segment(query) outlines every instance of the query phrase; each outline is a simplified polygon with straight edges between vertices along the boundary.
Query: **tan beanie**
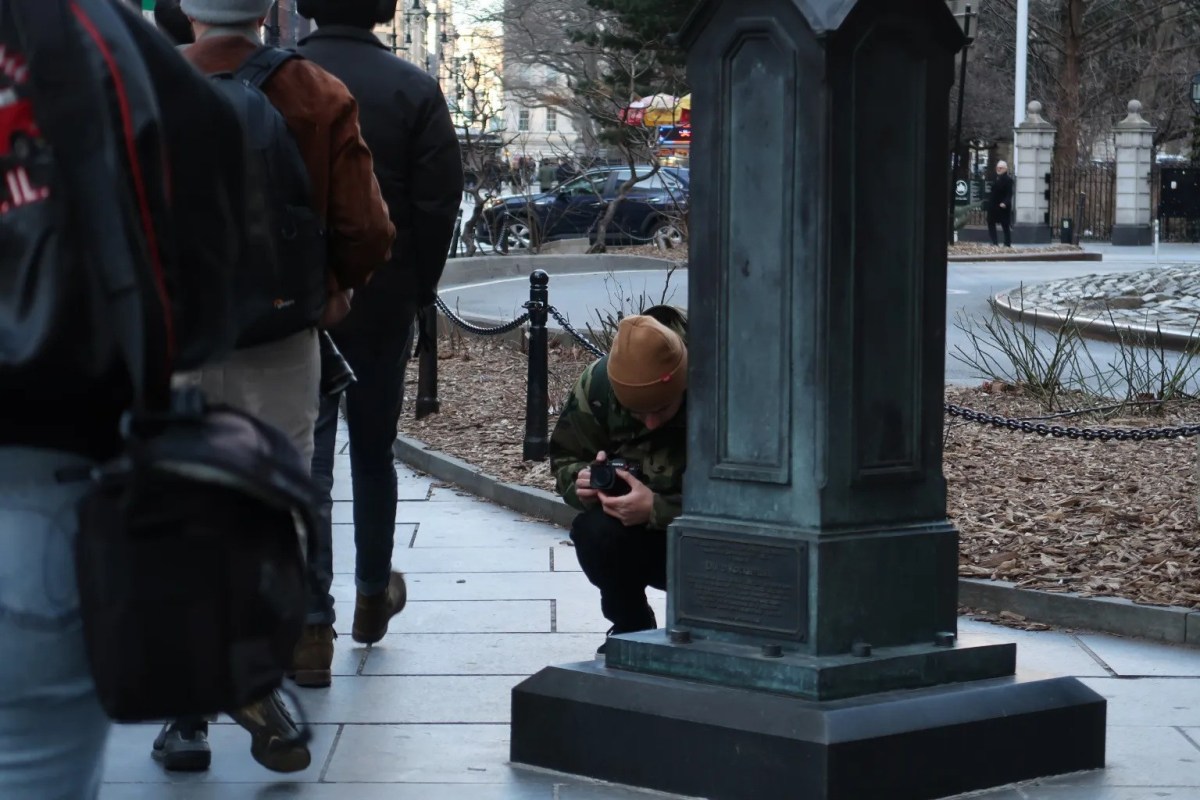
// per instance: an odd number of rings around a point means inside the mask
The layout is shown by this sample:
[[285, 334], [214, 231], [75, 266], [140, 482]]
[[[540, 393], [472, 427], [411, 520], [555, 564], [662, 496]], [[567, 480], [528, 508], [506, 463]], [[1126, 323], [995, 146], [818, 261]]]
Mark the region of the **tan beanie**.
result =
[[608, 377], [614, 393], [622, 406], [635, 413], [647, 413], [657, 411], [669, 405], [684, 394], [687, 387], [687, 350], [682, 337], [650, 316], [636, 315], [624, 318], [620, 323], [608, 359]]

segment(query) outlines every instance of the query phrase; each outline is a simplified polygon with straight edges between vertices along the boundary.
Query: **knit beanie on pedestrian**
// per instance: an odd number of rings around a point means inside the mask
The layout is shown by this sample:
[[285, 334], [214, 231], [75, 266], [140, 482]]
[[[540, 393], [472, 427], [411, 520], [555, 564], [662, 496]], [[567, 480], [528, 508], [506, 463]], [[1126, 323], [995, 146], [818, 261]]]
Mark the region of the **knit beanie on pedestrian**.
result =
[[683, 395], [687, 387], [687, 348], [679, 335], [650, 316], [636, 315], [624, 318], [620, 323], [608, 359], [607, 370], [610, 384], [617, 399], [624, 408], [635, 413], [648, 413], [664, 409]]
[[208, 25], [232, 25], [253, 22], [266, 17], [273, 0], [182, 0], [181, 5], [182, 10], [189, 18]]

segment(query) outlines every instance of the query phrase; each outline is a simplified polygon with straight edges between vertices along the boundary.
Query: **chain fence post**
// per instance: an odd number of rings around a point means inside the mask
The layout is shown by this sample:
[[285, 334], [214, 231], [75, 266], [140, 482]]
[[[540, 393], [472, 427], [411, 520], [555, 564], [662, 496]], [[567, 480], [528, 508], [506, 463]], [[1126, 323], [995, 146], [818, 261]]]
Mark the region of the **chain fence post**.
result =
[[429, 415], [440, 412], [440, 403], [438, 395], [438, 308], [432, 304], [418, 311], [417, 323], [418, 380], [417, 395], [415, 406], [415, 418], [419, 420]]
[[530, 275], [530, 299], [526, 307], [530, 320], [529, 335], [526, 425], [523, 447], [523, 460], [545, 461], [548, 450], [548, 343], [547, 322], [549, 309], [548, 294], [549, 275], [539, 268]]

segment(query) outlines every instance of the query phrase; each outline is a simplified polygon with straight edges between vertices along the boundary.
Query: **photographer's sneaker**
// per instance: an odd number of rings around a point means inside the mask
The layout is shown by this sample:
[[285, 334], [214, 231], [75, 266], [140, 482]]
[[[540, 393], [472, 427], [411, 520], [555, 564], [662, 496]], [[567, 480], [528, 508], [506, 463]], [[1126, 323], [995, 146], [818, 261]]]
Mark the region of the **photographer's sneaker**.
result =
[[374, 644], [381, 640], [387, 632], [390, 619], [405, 608], [407, 597], [406, 583], [402, 573], [392, 571], [387, 590], [371, 595], [357, 594], [355, 612], [352, 628], [352, 638], [357, 642], [364, 644]]

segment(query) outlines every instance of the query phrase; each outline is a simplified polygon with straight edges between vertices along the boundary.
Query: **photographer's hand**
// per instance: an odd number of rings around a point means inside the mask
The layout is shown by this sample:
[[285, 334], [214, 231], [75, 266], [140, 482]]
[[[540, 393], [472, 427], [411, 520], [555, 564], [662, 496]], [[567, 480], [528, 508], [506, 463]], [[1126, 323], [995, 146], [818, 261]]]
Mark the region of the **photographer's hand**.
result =
[[599, 492], [599, 498], [604, 512], [626, 526], [644, 525], [650, 521], [653, 509], [654, 494], [647, 486], [625, 470], [617, 470], [616, 474], [630, 486], [630, 492], [617, 498]]
[[[575, 487], [576, 493], [580, 500], [586, 502], [595, 502], [599, 497], [600, 493], [591, 487], [591, 473], [589, 468], [585, 468], [578, 473], [575, 482]], [[603, 451], [598, 452], [594, 461], [599, 463], [606, 461], [606, 453]]]

